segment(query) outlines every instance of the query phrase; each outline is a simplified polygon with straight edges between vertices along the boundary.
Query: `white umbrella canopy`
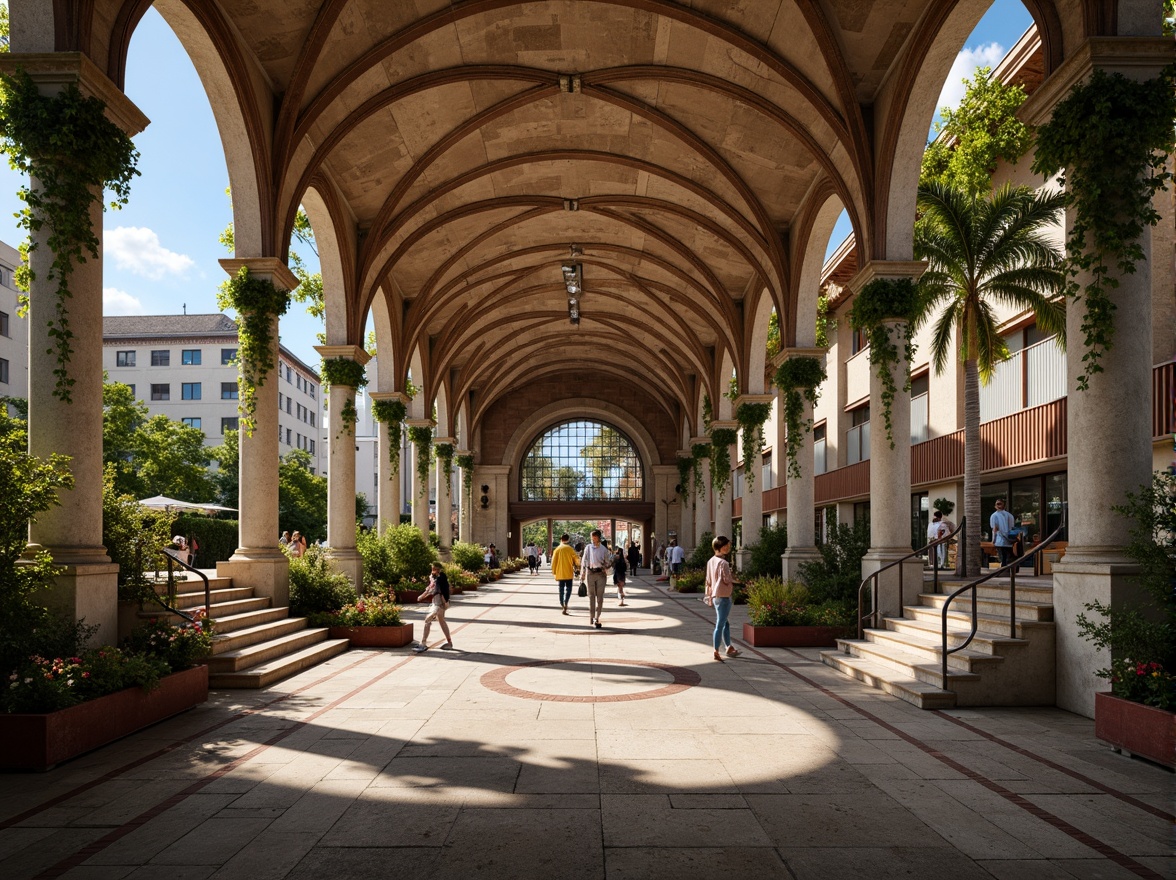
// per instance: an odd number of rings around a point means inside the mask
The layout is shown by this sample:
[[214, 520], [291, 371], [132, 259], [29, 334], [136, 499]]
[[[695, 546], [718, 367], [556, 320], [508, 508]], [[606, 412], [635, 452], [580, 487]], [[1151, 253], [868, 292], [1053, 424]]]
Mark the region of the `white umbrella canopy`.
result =
[[139, 500], [138, 503], [142, 506], [154, 509], [169, 510], [195, 510], [206, 512], [232, 511], [236, 509], [212, 503], [192, 503], [160, 495]]

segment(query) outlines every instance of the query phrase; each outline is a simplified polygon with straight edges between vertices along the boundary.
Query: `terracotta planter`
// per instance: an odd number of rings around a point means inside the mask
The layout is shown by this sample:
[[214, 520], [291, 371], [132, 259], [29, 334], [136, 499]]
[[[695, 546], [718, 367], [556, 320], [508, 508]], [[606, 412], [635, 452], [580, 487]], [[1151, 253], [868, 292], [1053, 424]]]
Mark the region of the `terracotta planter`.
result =
[[330, 639], [349, 639], [352, 647], [400, 647], [410, 643], [413, 638], [413, 623], [405, 623], [398, 626], [381, 626], [329, 627], [328, 631]]
[[1117, 750], [1143, 757], [1170, 768], [1176, 769], [1176, 713], [1119, 698], [1109, 693], [1095, 693], [1095, 736], [1111, 744]]
[[416, 603], [419, 598], [423, 593], [423, 590], [395, 590], [395, 596], [396, 602], [401, 605], [408, 605]]
[[469, 591], [473, 592], [478, 590], [480, 585], [479, 584], [470, 585], [461, 587], [457, 587], [451, 586], [451, 593], [456, 590], [457, 591]]
[[746, 622], [743, 627], [743, 640], [756, 647], [835, 647], [836, 639], [851, 637], [857, 632], [852, 627], [810, 626], [754, 626]]
[[0, 741], [6, 745], [0, 752], [0, 769], [47, 770], [64, 761], [85, 753], [205, 702], [208, 694], [208, 667], [202, 665], [163, 677], [158, 688], [150, 692], [137, 688], [126, 689], [55, 712], [34, 714], [0, 714]]

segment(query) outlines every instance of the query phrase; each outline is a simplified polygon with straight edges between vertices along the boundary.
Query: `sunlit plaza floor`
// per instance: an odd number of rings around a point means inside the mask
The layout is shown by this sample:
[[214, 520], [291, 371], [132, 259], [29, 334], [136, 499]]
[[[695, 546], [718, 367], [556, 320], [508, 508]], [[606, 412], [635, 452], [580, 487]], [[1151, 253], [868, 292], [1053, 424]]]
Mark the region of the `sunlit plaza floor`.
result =
[[[1172, 847], [1174, 775], [1115, 753], [1094, 739], [1092, 721], [1053, 709], [923, 711], [846, 678], [819, 663], [818, 650], [752, 649], [722, 664], [711, 659], [711, 611], [694, 596], [670, 594], [646, 575], [632, 582], [624, 609], [610, 587], [601, 630], [588, 628], [586, 599], [573, 598], [572, 615], [561, 616], [550, 571], [518, 574], [455, 601], [450, 613], [454, 650], [354, 650], [261, 692], [221, 691], [194, 710], [47, 773], [0, 776], [0, 877], [143, 878], [419, 877], [424, 878], [891, 878], [1111, 878], [1176, 876]], [[740, 634], [746, 611], [736, 607], [732, 631]], [[406, 612], [419, 632], [424, 606]]]

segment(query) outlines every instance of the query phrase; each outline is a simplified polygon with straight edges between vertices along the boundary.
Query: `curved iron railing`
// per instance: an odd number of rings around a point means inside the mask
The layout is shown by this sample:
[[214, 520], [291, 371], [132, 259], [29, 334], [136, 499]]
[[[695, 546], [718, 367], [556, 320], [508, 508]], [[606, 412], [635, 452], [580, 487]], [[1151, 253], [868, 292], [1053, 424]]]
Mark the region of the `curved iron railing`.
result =
[[[899, 600], [898, 607], [902, 607], [903, 585], [903, 571], [900, 564], [910, 559], [920, 556], [929, 551], [937, 552], [937, 548], [950, 542], [957, 534], [961, 535], [960, 553], [964, 552], [963, 530], [966, 519], [962, 519], [955, 529], [946, 535], [880, 568], [862, 580], [858, 593], [858, 611], [857, 636], [859, 640], [863, 638], [866, 619], [870, 619], [872, 627], [877, 628], [879, 624], [878, 618], [881, 613], [881, 607], [878, 597], [878, 578], [880, 574], [899, 565]], [[864, 614], [864, 593], [873, 581], [873, 587], [871, 591], [872, 609], [868, 614]], [[939, 568], [936, 560], [933, 571], [934, 592], [938, 592]]]
[[[159, 597], [155, 600], [170, 612], [184, 618], [192, 623], [200, 622], [202, 627], [209, 625], [211, 612], [210, 582], [208, 578], [202, 571], [182, 560], [172, 553], [169, 548], [165, 548], [162, 552], [167, 561], [167, 582], [168, 586], [167, 601], [163, 601], [163, 597]], [[181, 570], [185, 570], [195, 573], [203, 583], [204, 589], [204, 615], [203, 622], [199, 614], [192, 614], [173, 606], [176, 600], [176, 589], [175, 570], [174, 566], [179, 566]]]
[[[991, 579], [999, 576], [1004, 572], [1008, 572], [1010, 580], [1009, 631], [1009, 639], [1016, 639], [1016, 572], [1023, 563], [1044, 551], [1066, 527], [1067, 505], [1063, 503], [1061, 521], [1058, 527], [1030, 551], [1005, 565], [964, 585], [948, 596], [942, 607], [941, 614], [941, 669], [943, 690], [947, 690], [948, 674], [948, 659], [949, 655], [965, 649], [975, 637], [978, 627], [977, 602], [976, 588]], [[958, 646], [948, 649], [948, 614], [951, 603], [969, 589], [971, 593], [971, 627], [967, 638]]]

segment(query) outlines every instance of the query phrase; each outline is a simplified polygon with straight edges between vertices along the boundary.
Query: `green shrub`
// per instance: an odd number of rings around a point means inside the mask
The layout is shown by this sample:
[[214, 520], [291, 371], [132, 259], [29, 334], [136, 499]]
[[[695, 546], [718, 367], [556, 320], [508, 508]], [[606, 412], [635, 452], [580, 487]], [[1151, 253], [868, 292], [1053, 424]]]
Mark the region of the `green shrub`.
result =
[[183, 513], [176, 517], [172, 525], [171, 535], [182, 535], [186, 537], [195, 537], [200, 544], [195, 563], [198, 568], [207, 569], [215, 568], [216, 562], [228, 560], [236, 550], [239, 544], [239, 525], [237, 520], [222, 520], [199, 514]]
[[392, 572], [398, 580], [405, 578], [429, 577], [432, 563], [438, 560], [437, 552], [426, 540], [419, 529], [411, 525], [400, 525], [387, 530], [381, 538], [389, 545], [391, 560]]
[[783, 571], [781, 557], [787, 548], [787, 531], [784, 522], [777, 525], [767, 525], [762, 528], [759, 541], [749, 547], [751, 555], [749, 562], [743, 574], [749, 578], [777, 575]]
[[363, 581], [366, 592], [374, 588], [395, 586], [398, 579], [394, 571], [390, 544], [386, 541], [374, 530], [360, 530], [357, 536], [357, 549], [363, 561]]
[[753, 626], [853, 626], [856, 613], [856, 603], [841, 600], [813, 601], [813, 591], [802, 583], [793, 581], [785, 582], [779, 577], [761, 577], [748, 583], [748, 601], [749, 619]]
[[828, 539], [818, 547], [822, 561], [802, 564], [799, 568], [799, 575], [808, 586], [814, 602], [835, 601], [857, 601], [858, 590], [862, 580], [861, 562], [870, 546], [870, 530], [868, 521], [863, 520], [852, 524], [840, 523], [830, 529]]
[[466, 571], [477, 572], [484, 566], [484, 553], [477, 544], [459, 541], [452, 545], [452, 561]]
[[686, 569], [674, 578], [675, 589], [679, 592], [684, 593], [699, 593], [705, 591], [705, 570], [691, 569]]
[[401, 625], [400, 607], [391, 599], [378, 593], [358, 598], [355, 602], [347, 604], [337, 611], [311, 613], [308, 617], [309, 625], [319, 627], [396, 626]]
[[714, 536], [713, 532], [707, 531], [702, 534], [697, 545], [690, 556], [686, 559], [683, 567], [693, 569], [705, 569], [707, 563], [713, 555], [712, 543]]
[[115, 473], [112, 465], [107, 465], [104, 472], [103, 495], [103, 543], [112, 561], [119, 565], [118, 580], [120, 601], [133, 601], [155, 593], [144, 576], [145, 571], [154, 570], [163, 564], [162, 549], [169, 544], [172, 534], [169, 514], [142, 507], [133, 496], [119, 493], [115, 487]]
[[443, 564], [443, 569], [449, 581], [451, 587], [455, 587], [462, 588], [475, 586], [479, 584], [479, 577], [474, 573], [464, 569], [459, 565], [453, 562]]
[[335, 611], [356, 600], [357, 596], [354, 588], [345, 575], [332, 569], [324, 551], [312, 544], [300, 558], [291, 558], [290, 563], [289, 605], [291, 617], [303, 616], [316, 612]]
[[188, 623], [177, 626], [164, 619], [153, 619], [134, 630], [123, 645], [125, 650], [164, 660], [172, 673], [193, 667], [211, 655], [212, 637], [210, 630], [200, 624]]

